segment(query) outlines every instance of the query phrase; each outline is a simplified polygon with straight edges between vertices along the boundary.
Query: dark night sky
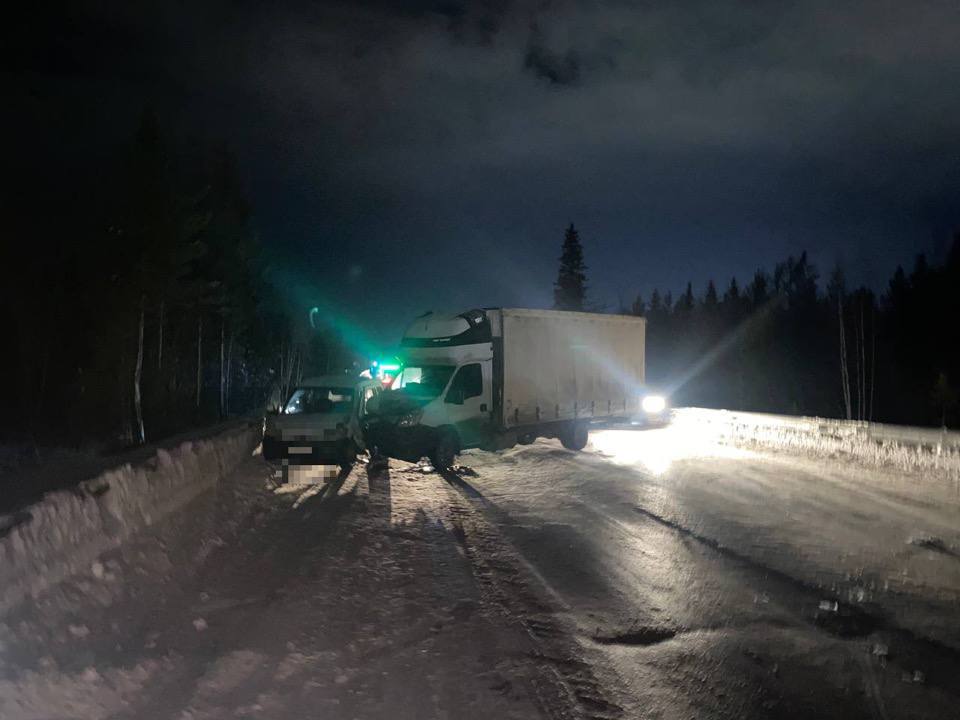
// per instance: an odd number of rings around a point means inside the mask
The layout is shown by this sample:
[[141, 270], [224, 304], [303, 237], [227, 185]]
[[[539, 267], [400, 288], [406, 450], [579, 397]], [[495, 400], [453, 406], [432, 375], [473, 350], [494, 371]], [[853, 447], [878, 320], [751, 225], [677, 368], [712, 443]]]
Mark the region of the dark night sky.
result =
[[426, 309], [549, 304], [563, 229], [574, 220], [584, 241], [593, 299], [611, 305], [657, 287], [679, 292], [689, 278], [700, 292], [711, 276], [720, 286], [807, 248], [824, 275], [839, 259], [851, 278], [881, 288], [897, 263], [910, 264], [916, 251], [935, 252], [960, 225], [960, 6], [956, 1], [907, 3], [830, 0], [803, 2], [444, 2], [371, 2], [288, 3], [281, 11], [271, 3], [72, 3], [72, 9], [8, 22], [4, 72], [15, 95], [14, 142], [7, 154], [14, 172], [95, 165], [109, 147], [130, 138], [144, 104], [152, 103], [172, 131], [225, 139], [240, 157], [260, 236], [274, 254], [277, 278], [303, 310], [322, 299], [389, 343], [408, 319]]

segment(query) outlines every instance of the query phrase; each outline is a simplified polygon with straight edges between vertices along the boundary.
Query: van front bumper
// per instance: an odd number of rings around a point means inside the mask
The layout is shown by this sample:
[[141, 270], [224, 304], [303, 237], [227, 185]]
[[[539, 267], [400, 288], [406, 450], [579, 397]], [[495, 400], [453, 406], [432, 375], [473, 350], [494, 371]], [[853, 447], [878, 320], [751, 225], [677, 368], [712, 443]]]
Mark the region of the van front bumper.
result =
[[382, 455], [410, 462], [417, 462], [423, 457], [428, 456], [436, 446], [438, 434], [435, 428], [418, 425], [404, 427], [390, 423], [382, 423], [369, 427], [366, 432], [367, 446], [372, 449], [376, 448]]

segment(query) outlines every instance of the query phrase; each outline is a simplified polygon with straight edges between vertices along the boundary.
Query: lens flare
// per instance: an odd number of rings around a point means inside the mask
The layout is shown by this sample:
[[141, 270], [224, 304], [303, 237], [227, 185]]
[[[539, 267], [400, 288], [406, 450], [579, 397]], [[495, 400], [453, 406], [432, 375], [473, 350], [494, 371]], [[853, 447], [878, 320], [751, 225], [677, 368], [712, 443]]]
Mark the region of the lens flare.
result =
[[666, 401], [664, 397], [659, 395], [648, 395], [643, 398], [642, 403], [642, 408], [646, 413], [653, 414], [661, 413], [666, 408]]
[[716, 428], [693, 423], [684, 423], [653, 430], [602, 430], [591, 433], [591, 443], [595, 449], [618, 464], [641, 466], [654, 475], [659, 476], [666, 474], [676, 464], [684, 460], [696, 458], [737, 458], [749, 456], [749, 451], [722, 444]]

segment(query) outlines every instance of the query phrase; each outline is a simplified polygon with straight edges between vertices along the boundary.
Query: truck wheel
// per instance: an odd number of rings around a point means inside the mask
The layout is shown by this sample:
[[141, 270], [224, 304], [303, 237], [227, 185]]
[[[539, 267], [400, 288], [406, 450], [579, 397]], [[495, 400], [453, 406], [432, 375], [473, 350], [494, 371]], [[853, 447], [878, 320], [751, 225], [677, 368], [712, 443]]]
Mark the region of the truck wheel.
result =
[[588, 430], [587, 423], [573, 423], [562, 431], [558, 436], [563, 446], [567, 449], [574, 451], [580, 451], [587, 445], [588, 439]]
[[435, 469], [439, 471], [448, 470], [454, 465], [459, 449], [459, 440], [453, 432], [448, 431], [442, 433], [429, 457]]
[[534, 443], [536, 439], [536, 435], [533, 433], [525, 433], [527, 434], [522, 434], [517, 437], [517, 443], [521, 445], [530, 445]]

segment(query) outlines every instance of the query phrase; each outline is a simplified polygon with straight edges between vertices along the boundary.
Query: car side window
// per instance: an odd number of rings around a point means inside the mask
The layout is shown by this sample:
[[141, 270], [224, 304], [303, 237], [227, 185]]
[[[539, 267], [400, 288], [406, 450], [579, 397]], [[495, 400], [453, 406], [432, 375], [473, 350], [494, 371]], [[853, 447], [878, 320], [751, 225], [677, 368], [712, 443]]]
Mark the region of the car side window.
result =
[[454, 397], [458, 395], [464, 399], [480, 396], [483, 391], [483, 385], [481, 365], [477, 363], [461, 366], [451, 384], [448, 396], [452, 393]]

